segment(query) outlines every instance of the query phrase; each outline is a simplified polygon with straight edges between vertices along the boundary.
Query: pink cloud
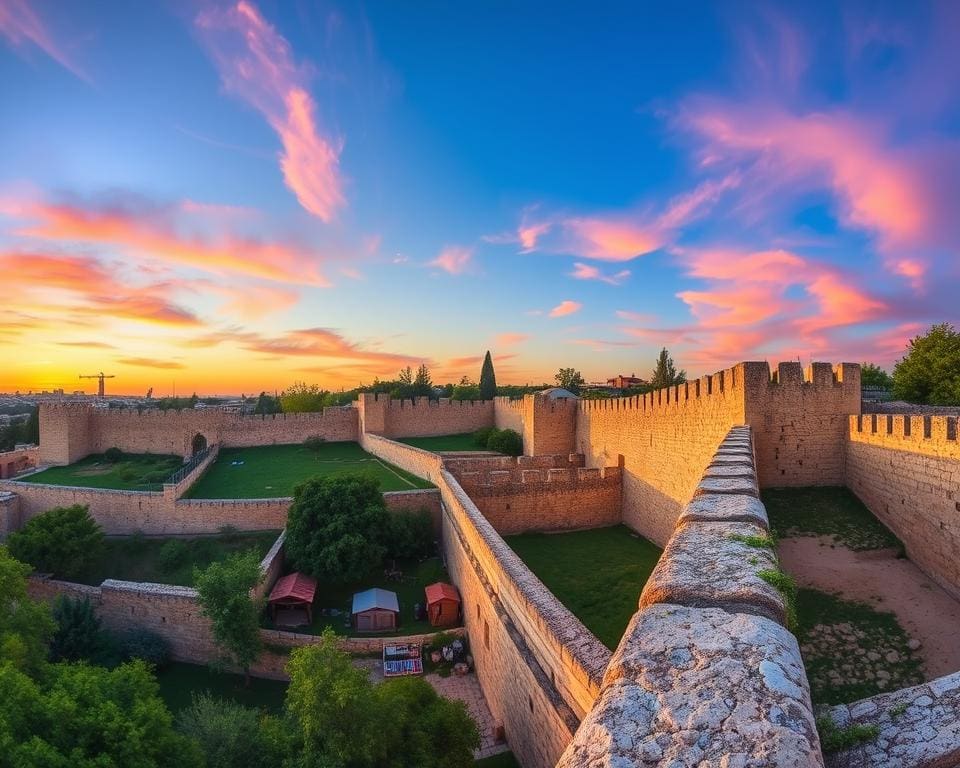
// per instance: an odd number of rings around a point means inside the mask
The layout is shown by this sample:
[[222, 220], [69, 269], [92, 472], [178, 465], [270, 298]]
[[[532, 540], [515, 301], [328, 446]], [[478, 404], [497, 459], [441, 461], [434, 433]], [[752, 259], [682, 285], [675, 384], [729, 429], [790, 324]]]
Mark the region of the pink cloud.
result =
[[662, 233], [656, 228], [635, 223], [625, 218], [611, 218], [586, 217], [565, 219], [561, 225], [569, 237], [565, 250], [584, 258], [609, 261], [628, 261], [656, 250], [664, 245], [665, 240]]
[[428, 266], [436, 267], [454, 275], [461, 274], [466, 271], [471, 265], [474, 250], [471, 248], [460, 246], [446, 246], [434, 260], [428, 262]]
[[565, 300], [548, 312], [549, 317], [554, 318], [566, 316], [576, 313], [582, 308], [582, 303], [570, 300]]
[[242, 0], [226, 8], [209, 8], [198, 15], [194, 24], [218, 69], [226, 90], [249, 104], [261, 113], [279, 137], [283, 147], [280, 163], [285, 182], [303, 208], [328, 223], [346, 203], [339, 165], [342, 141], [322, 135], [318, 125], [316, 104], [307, 89], [308, 69], [295, 63], [289, 43], [260, 13], [256, 6], [246, 0]]
[[622, 270], [614, 274], [605, 274], [598, 268], [578, 262], [574, 264], [574, 272], [570, 273], [570, 276], [576, 279], [587, 280], [596, 280], [613, 285], [621, 285], [632, 273], [628, 270]]
[[497, 346], [510, 346], [518, 344], [528, 340], [530, 338], [529, 334], [514, 332], [505, 332], [497, 335], [494, 340], [494, 344]]
[[57, 39], [48, 26], [37, 14], [28, 0], [4, 0], [0, 5], [0, 32], [15, 49], [22, 50], [25, 43], [31, 43], [74, 75], [88, 83], [93, 81], [75, 61], [62, 42]]

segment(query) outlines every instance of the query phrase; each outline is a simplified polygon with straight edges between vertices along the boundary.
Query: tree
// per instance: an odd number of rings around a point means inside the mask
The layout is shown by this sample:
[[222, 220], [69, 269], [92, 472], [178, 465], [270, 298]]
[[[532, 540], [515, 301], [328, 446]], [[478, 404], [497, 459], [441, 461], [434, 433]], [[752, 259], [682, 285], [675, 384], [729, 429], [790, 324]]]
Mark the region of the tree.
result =
[[480, 398], [484, 400], [493, 399], [497, 393], [496, 377], [491, 355], [489, 350], [485, 353], [480, 374], [479, 387]]
[[43, 603], [31, 600], [27, 593], [27, 578], [31, 570], [30, 566], [15, 559], [4, 546], [0, 545], [0, 668], [10, 665], [33, 675], [44, 666], [47, 655], [47, 644], [55, 629], [55, 625], [48, 606]]
[[414, 386], [418, 391], [418, 393], [429, 394], [432, 392], [432, 378], [428, 367], [422, 363], [418, 368], [416, 376], [414, 380]]
[[476, 384], [462, 382], [453, 387], [450, 397], [455, 400], [466, 400], [471, 401], [483, 399], [480, 389]]
[[204, 570], [194, 568], [194, 579], [202, 614], [211, 620], [214, 639], [232, 662], [243, 669], [246, 685], [249, 685], [249, 667], [259, 656], [262, 650], [262, 642], [259, 630], [259, 616], [262, 610], [261, 602], [251, 597], [251, 590], [259, 584], [263, 577], [260, 567], [260, 559], [254, 550], [241, 553], [233, 553], [225, 560], [213, 563]]
[[928, 332], [911, 340], [905, 355], [895, 366], [893, 374], [893, 391], [896, 398], [912, 403], [936, 405], [960, 405], [960, 335], [949, 322], [932, 326]]
[[215, 698], [207, 694], [194, 695], [191, 706], [181, 711], [177, 719], [178, 730], [186, 736], [198, 742], [205, 757], [206, 768], [233, 768], [238, 765], [248, 768], [267, 768], [282, 765], [285, 750], [275, 743], [269, 736], [276, 718], [262, 715], [256, 709], [248, 708], [229, 700]]
[[658, 358], [649, 383], [653, 389], [659, 389], [684, 383], [686, 380], [686, 374], [684, 370], [677, 371], [673, 360], [666, 348], [662, 348]]
[[57, 626], [50, 643], [49, 653], [51, 661], [88, 661], [101, 664], [108, 660], [111, 650], [110, 637], [101, 629], [101, 622], [88, 598], [74, 599], [61, 595], [56, 601], [53, 608], [53, 617]]
[[273, 414], [282, 412], [282, 409], [279, 398], [268, 395], [265, 392], [261, 392], [257, 399], [254, 411], [255, 414]]
[[578, 395], [585, 382], [580, 372], [572, 368], [560, 368], [554, 378], [557, 386], [565, 389], [573, 394]]
[[414, 382], [412, 367], [408, 366], [404, 369], [401, 369], [398, 376], [398, 382], [402, 385], [412, 386]]
[[385, 538], [389, 517], [378, 481], [361, 474], [345, 474], [337, 476], [312, 479], [295, 488], [293, 502], [288, 512], [285, 546], [286, 556], [293, 567], [327, 582], [343, 584], [358, 580], [369, 573], [371, 567], [379, 565], [386, 553]]
[[434, 541], [432, 519], [429, 512], [421, 509], [417, 511], [405, 512], [395, 512], [388, 517], [388, 537], [390, 555], [402, 559], [414, 560], [432, 555]]
[[321, 389], [317, 384], [308, 385], [304, 382], [295, 382], [292, 386], [280, 394], [279, 400], [282, 411], [291, 413], [302, 412], [318, 412], [325, 408], [328, 392]]
[[89, 514], [87, 506], [77, 504], [69, 507], [54, 508], [31, 519], [19, 530], [8, 537], [7, 545], [11, 554], [17, 559], [30, 564], [38, 571], [53, 573], [64, 578], [80, 577], [101, 558], [104, 548], [104, 535], [102, 530]]
[[130, 768], [201, 768], [204, 759], [197, 745], [174, 730], [172, 716], [159, 695], [159, 685], [144, 662], [135, 662], [111, 669], [83, 664], [51, 664], [35, 679], [8, 664], [0, 664], [0, 744], [4, 746], [0, 764], [25, 768], [41, 768], [46, 766], [80, 768], [105, 768], [109, 766], [124, 766]]
[[494, 429], [489, 435], [486, 447], [490, 450], [505, 454], [511, 456], [519, 456], [523, 454], [523, 440], [521, 435], [512, 429], [506, 429], [500, 430]]
[[865, 362], [861, 364], [861, 386], [866, 387], [874, 387], [886, 389], [892, 388], [893, 380], [891, 376], [884, 369], [874, 364]]

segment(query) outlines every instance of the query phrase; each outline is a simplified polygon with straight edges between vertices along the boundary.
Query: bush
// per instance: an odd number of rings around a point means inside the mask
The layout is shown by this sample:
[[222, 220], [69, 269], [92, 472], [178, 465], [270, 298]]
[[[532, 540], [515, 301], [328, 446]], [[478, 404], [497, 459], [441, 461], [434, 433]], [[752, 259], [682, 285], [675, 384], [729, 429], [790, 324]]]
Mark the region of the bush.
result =
[[316, 452], [320, 451], [326, 443], [326, 439], [321, 436], [312, 436], [305, 439], [302, 445], [309, 450]]
[[124, 634], [120, 640], [122, 652], [128, 660], [140, 659], [152, 665], [157, 669], [165, 667], [170, 661], [171, 653], [168, 641], [161, 636], [148, 630], [137, 629]]
[[105, 664], [112, 653], [112, 644], [108, 635], [101, 627], [101, 622], [88, 598], [76, 599], [60, 596], [53, 606], [53, 616], [57, 626], [52, 637], [49, 650], [51, 662], [66, 661], [72, 662], [87, 661], [98, 664]]
[[387, 542], [388, 554], [392, 557], [402, 559], [420, 559], [430, 556], [433, 552], [433, 526], [430, 514], [426, 509], [411, 513], [398, 512], [391, 514], [389, 521]]
[[260, 713], [255, 709], [245, 707], [232, 701], [212, 697], [206, 694], [194, 696], [191, 706], [181, 712], [177, 719], [178, 730], [186, 736], [198, 742], [205, 756], [207, 768], [231, 768], [235, 766], [247, 766], [251, 768], [264, 768], [281, 764], [283, 755], [271, 742], [269, 735], [270, 729], [263, 729]]
[[158, 563], [162, 571], [166, 573], [170, 573], [183, 563], [187, 555], [187, 545], [183, 541], [176, 539], [170, 539], [161, 546], [158, 553]]
[[512, 456], [519, 456], [523, 454], [523, 441], [521, 435], [515, 431], [510, 429], [496, 430], [490, 435], [487, 445], [488, 449]]
[[472, 438], [474, 444], [479, 447], [483, 448], [487, 448], [488, 442], [492, 433], [497, 432], [496, 428], [492, 427], [484, 427], [474, 431]]
[[286, 556], [293, 568], [330, 583], [343, 584], [361, 579], [382, 562], [387, 549], [385, 545], [390, 520], [379, 484], [376, 480], [361, 474], [346, 474], [337, 476], [312, 479], [295, 488], [293, 502], [288, 513], [285, 547]]
[[75, 578], [84, 574], [102, 557], [104, 549], [104, 532], [90, 516], [85, 505], [74, 505], [69, 507], [54, 508], [28, 521], [21, 530], [10, 535], [6, 543], [13, 558], [32, 565], [38, 571], [49, 572], [65, 578]]
[[117, 463], [123, 459], [123, 452], [118, 447], [111, 447], [104, 452], [104, 458], [111, 463]]

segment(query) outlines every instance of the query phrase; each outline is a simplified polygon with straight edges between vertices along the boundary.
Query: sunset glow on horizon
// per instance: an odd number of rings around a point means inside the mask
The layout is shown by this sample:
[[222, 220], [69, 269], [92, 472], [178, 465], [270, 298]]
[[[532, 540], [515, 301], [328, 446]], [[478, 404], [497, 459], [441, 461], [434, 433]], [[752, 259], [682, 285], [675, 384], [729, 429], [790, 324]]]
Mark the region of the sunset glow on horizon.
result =
[[492, 350], [499, 384], [549, 382], [559, 367], [576, 367], [588, 381], [649, 373], [662, 346], [694, 377], [746, 360], [870, 361], [890, 369], [910, 339], [937, 321], [960, 324], [960, 107], [960, 4], [945, 1], [905, 5], [758, 2], [688, 9], [648, 5], [371, 3], [194, 0], [159, 4], [0, 0], [0, 75], [5, 118], [0, 123], [0, 392], [96, 389], [79, 375], [107, 372], [113, 394], [234, 394], [281, 390], [297, 380], [345, 389], [427, 363], [436, 383], [478, 378], [484, 351]]

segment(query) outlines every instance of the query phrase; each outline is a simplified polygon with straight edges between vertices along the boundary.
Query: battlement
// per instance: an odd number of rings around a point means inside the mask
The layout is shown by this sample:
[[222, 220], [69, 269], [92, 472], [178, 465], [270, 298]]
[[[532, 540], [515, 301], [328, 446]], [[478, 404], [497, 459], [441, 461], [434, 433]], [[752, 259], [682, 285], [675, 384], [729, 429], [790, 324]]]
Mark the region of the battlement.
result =
[[389, 408], [399, 408], [430, 407], [435, 408], [452, 407], [475, 408], [487, 408], [494, 401], [490, 400], [459, 400], [448, 398], [442, 398], [436, 399], [424, 396], [412, 398], [391, 398], [389, 394], [379, 393], [361, 393], [360, 397], [378, 403], [386, 402]]
[[494, 400], [463, 401], [444, 398], [436, 400], [425, 397], [409, 399], [392, 399], [387, 394], [361, 393], [356, 405], [359, 412], [360, 428], [362, 432], [382, 435], [386, 437], [420, 437], [467, 433], [494, 424]]
[[865, 435], [874, 436], [873, 443], [877, 438], [885, 442], [905, 442], [915, 443], [925, 441], [937, 446], [956, 449], [958, 441], [958, 416], [912, 414], [908, 415], [894, 414], [859, 414], [849, 416], [850, 439], [861, 439]]
[[99, 419], [125, 419], [136, 420], [193, 418], [219, 420], [226, 418], [236, 421], [271, 421], [275, 420], [286, 421], [316, 421], [331, 416], [339, 416], [353, 411], [355, 406], [331, 406], [315, 412], [264, 414], [246, 414], [233, 411], [219, 410], [215, 408], [199, 409], [148, 409], [140, 410], [129, 408], [103, 408], [83, 403], [63, 403], [61, 404], [42, 404], [41, 409], [51, 415], [63, 414], [78, 415], [85, 415]]

